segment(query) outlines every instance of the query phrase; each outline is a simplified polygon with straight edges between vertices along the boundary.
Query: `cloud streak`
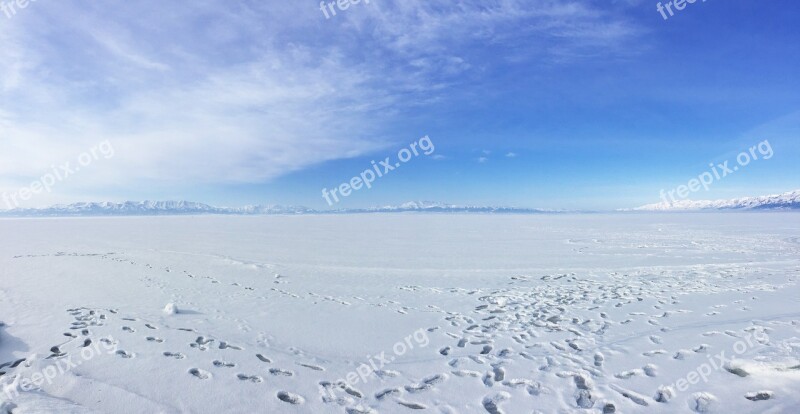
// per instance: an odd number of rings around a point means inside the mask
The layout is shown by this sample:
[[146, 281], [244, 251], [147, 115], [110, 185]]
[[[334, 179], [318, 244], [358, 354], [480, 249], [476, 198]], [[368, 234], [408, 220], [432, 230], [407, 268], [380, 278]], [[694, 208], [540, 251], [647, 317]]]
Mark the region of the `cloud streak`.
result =
[[[314, 7], [296, 2], [266, 3], [249, 1], [234, 5], [202, 0], [188, 5], [150, 1], [91, 3], [73, 1], [41, 3], [0, 27], [0, 138], [0, 188], [20, 184], [99, 141], [110, 140], [117, 151], [114, 161], [80, 178], [95, 192], [110, 186], [156, 182], [170, 185], [260, 183], [331, 160], [355, 157], [393, 146], [402, 139], [387, 128], [408, 113], [442, 99], [448, 89], [465, 86], [491, 71], [519, 61], [547, 57], [557, 60], [580, 55], [586, 47], [619, 48], [635, 34], [634, 28], [593, 8], [586, 2], [568, 2], [503, 0], [486, 2], [469, 1], [453, 4], [443, 1], [415, 2], [387, 1], [348, 11], [329, 22]], [[484, 55], [490, 51], [500, 60], [488, 63]]]

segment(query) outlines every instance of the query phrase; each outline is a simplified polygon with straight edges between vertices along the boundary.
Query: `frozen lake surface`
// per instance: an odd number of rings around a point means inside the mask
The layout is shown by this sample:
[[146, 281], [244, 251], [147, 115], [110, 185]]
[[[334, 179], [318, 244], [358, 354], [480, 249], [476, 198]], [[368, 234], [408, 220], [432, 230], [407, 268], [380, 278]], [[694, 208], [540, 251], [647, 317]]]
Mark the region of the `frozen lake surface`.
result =
[[[797, 213], [708, 213], [704, 214], [535, 215], [455, 215], [229, 216], [37, 219], [0, 219], [0, 382], [0, 413], [69, 412], [140, 413], [488, 413], [796, 413], [800, 408], [800, 218]], [[178, 312], [164, 312], [170, 303]]]

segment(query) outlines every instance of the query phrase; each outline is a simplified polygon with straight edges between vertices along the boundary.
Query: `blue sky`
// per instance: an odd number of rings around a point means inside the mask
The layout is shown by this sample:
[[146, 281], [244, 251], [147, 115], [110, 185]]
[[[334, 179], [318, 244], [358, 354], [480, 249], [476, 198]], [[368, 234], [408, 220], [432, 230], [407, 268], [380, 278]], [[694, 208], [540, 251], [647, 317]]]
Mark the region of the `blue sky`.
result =
[[219, 205], [296, 204], [325, 209], [321, 189], [335, 187], [424, 136], [429, 136], [436, 148], [434, 155], [417, 157], [373, 184], [345, 198], [337, 207], [360, 207], [418, 200], [549, 208], [610, 209], [659, 202], [659, 190], [675, 188], [766, 138], [774, 150], [774, 157], [756, 162], [689, 198], [708, 199], [779, 193], [800, 188], [800, 147], [800, 7], [795, 0], [711, 0], [691, 4], [665, 21], [653, 1], [624, 0], [586, 1], [363, 1], [326, 18], [318, 1], [196, 1], [188, 2], [39, 0], [0, 18], [0, 192], [16, 193], [63, 163], [107, 140], [115, 148], [113, 157], [100, 159], [20, 205], [36, 206], [79, 201], [185, 199]]

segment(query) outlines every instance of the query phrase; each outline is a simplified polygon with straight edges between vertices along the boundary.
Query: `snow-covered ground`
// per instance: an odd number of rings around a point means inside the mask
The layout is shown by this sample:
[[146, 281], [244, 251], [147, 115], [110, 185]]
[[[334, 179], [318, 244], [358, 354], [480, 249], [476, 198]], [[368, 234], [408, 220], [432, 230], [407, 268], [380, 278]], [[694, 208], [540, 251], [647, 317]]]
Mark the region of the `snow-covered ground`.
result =
[[0, 413], [68, 412], [137, 413], [413, 413], [602, 413], [796, 413], [800, 408], [800, 218], [797, 213], [550, 215], [448, 215], [240, 216], [20, 219], [0, 219], [0, 363], [4, 388], [0, 394]]

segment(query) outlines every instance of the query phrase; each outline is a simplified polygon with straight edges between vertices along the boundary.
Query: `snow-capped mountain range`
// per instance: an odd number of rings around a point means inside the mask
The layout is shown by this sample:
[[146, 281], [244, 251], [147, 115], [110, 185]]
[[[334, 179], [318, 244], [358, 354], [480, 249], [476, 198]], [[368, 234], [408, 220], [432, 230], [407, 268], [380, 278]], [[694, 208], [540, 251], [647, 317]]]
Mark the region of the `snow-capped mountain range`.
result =
[[408, 212], [458, 212], [481, 213], [510, 213], [527, 214], [556, 212], [545, 210], [508, 207], [462, 206], [431, 202], [410, 202], [395, 206], [385, 206], [361, 209], [318, 210], [300, 206], [263, 205], [239, 207], [217, 207], [201, 203], [185, 201], [148, 201], [138, 202], [128, 201], [123, 203], [103, 202], [89, 202], [64, 205], [56, 205], [44, 208], [22, 208], [0, 211], [0, 216], [13, 217], [88, 216], [160, 215], [196, 215], [205, 214], [228, 215], [285, 215], [308, 214], [342, 214]]
[[800, 210], [800, 189], [782, 194], [753, 197], [748, 197], [726, 200], [700, 200], [696, 201], [688, 200], [680, 200], [673, 203], [662, 202], [655, 204], [651, 204], [632, 209], [632, 211], [687, 211], [710, 210]]
[[[201, 203], [185, 201], [146, 201], [138, 202], [129, 201], [121, 203], [105, 202], [89, 202], [50, 206], [45, 208], [20, 208], [9, 210], [0, 210], [0, 217], [48, 217], [71, 216], [136, 216], [159, 215], [280, 215], [319, 214], [397, 213], [404, 212], [459, 213], [525, 214], [565, 213], [569, 211], [508, 207], [476, 206], [464, 206], [434, 202], [414, 201], [398, 205], [391, 205], [360, 209], [317, 210], [301, 206], [261, 205], [238, 207], [217, 207]], [[683, 200], [672, 203], [651, 204], [631, 209], [618, 210], [624, 212], [692, 211], [723, 210], [800, 210], [800, 189], [784, 194], [723, 200]]]

